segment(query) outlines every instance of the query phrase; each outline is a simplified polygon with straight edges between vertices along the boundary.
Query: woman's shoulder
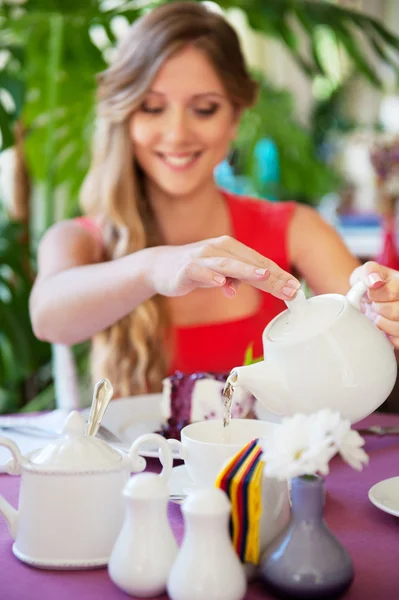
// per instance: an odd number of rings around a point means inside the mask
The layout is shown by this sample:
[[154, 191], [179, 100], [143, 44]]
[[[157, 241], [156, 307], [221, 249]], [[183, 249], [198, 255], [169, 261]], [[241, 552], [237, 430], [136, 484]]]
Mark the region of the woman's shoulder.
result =
[[40, 241], [38, 250], [41, 257], [49, 256], [56, 261], [65, 259], [65, 257], [80, 257], [86, 263], [99, 261], [102, 256], [102, 248], [95, 233], [89, 230], [88, 227], [83, 227], [81, 222], [77, 219], [63, 219], [50, 226], [44, 233]]
[[71, 219], [70, 221], [75, 224], [97, 235], [101, 234], [101, 226], [98, 219], [93, 217], [85, 216], [80, 216]]
[[47, 231], [43, 237], [53, 239], [59, 243], [65, 240], [70, 244], [84, 244], [86, 240], [101, 250], [103, 246], [102, 230], [99, 221], [95, 218], [84, 216], [80, 216], [72, 218], [60, 220], [53, 224]]

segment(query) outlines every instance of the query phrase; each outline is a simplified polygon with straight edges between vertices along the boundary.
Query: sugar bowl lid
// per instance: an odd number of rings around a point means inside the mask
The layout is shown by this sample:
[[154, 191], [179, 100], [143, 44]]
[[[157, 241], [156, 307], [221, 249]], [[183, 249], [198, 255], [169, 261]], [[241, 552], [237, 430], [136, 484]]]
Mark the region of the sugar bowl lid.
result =
[[118, 470], [122, 465], [123, 454], [104, 441], [92, 436], [85, 436], [86, 421], [82, 414], [77, 411], [72, 411], [68, 416], [65, 423], [62, 436], [40, 449], [33, 451], [28, 457], [27, 469], [51, 472], [71, 472], [102, 471]]

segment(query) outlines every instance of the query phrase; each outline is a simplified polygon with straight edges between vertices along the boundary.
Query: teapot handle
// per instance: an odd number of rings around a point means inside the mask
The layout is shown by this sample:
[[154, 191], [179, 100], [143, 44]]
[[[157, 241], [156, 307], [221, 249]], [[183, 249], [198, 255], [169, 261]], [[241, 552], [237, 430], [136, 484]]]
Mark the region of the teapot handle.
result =
[[347, 294], [346, 297], [350, 304], [356, 308], [356, 309], [360, 310], [361, 304], [361, 300], [363, 296], [368, 289], [366, 285], [363, 281], [359, 281], [355, 284], [354, 284]]
[[[8, 448], [12, 455], [12, 459], [8, 461], [4, 467], [4, 471], [10, 475], [20, 475], [22, 466], [24, 462], [24, 458], [15, 442], [5, 437], [0, 437], [0, 445]], [[0, 467], [0, 472], [2, 471], [2, 467]]]
[[133, 472], [142, 472], [146, 467], [146, 462], [145, 458], [139, 455], [139, 451], [142, 444], [146, 442], [150, 442], [157, 445], [159, 449], [159, 459], [163, 467], [159, 477], [164, 480], [168, 479], [173, 466], [173, 457], [171, 445], [168, 442], [163, 436], [155, 433], [140, 435], [132, 444], [129, 451], [129, 456], [131, 467]]

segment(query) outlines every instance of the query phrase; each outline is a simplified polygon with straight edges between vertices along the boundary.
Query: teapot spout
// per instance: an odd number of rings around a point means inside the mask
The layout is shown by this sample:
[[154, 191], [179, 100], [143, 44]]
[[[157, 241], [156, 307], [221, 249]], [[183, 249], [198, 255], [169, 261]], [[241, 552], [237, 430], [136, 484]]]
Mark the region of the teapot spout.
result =
[[4, 517], [6, 521], [10, 534], [13, 540], [15, 540], [17, 532], [18, 520], [18, 512], [5, 500], [3, 496], [0, 495], [0, 512]]
[[261, 361], [250, 365], [238, 367], [236, 367], [231, 371], [228, 380], [234, 388], [239, 387], [248, 391], [270, 412], [278, 416], [284, 416], [287, 412], [287, 406], [284, 398], [286, 394], [286, 388], [283, 376], [275, 365], [272, 368], [268, 361]]

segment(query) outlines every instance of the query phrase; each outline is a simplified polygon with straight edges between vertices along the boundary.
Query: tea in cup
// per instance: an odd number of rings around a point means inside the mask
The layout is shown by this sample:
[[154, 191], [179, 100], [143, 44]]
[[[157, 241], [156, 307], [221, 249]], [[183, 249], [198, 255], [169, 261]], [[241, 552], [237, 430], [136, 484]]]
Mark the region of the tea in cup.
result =
[[209, 420], [193, 423], [186, 426], [181, 430], [181, 442], [174, 440], [167, 440], [178, 452], [180, 457], [184, 462], [188, 473], [194, 485], [199, 487], [214, 486], [218, 475], [226, 461], [237, 453], [241, 448], [254, 439], [269, 435], [274, 427], [278, 427], [278, 424], [252, 419], [232, 419], [228, 427], [223, 427], [223, 420]]

